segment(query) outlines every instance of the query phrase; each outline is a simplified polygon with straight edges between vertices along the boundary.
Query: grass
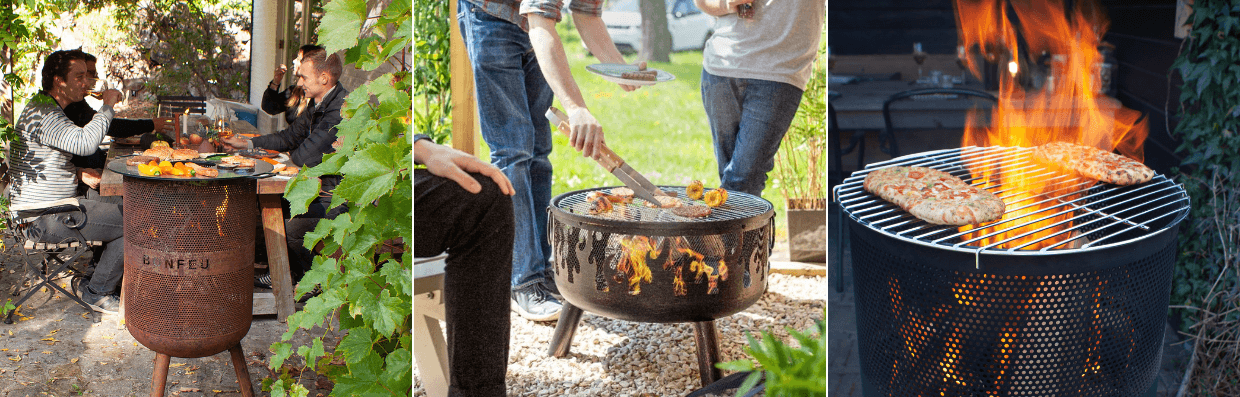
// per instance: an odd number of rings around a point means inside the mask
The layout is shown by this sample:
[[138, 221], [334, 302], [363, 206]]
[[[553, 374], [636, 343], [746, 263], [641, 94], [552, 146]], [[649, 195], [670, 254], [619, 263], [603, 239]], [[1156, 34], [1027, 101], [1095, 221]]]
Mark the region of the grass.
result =
[[[588, 72], [585, 67], [599, 62], [581, 45], [578, 33], [564, 22], [558, 25], [572, 73], [591, 112], [603, 127], [608, 147], [656, 185], [686, 185], [694, 179], [701, 180], [707, 188], [719, 187], [718, 167], [714, 154], [713, 140], [701, 99], [700, 88], [702, 57], [701, 51], [686, 51], [671, 53], [671, 62], [650, 62], [648, 66], [666, 71], [676, 76], [675, 80], [626, 92], [617, 85]], [[621, 185], [621, 182], [592, 160], [582, 156], [570, 145], [567, 137], [556, 130], [553, 141], [554, 148], [550, 156], [554, 171], [553, 195], [586, 188]], [[772, 203], [776, 211], [776, 236], [778, 240], [786, 240], [786, 224], [784, 198], [774, 179], [768, 179], [763, 197]], [[480, 138], [479, 157], [489, 160], [489, 147]], [[637, 58], [634, 54], [628, 54], [625, 59], [631, 63]], [[557, 99], [554, 106], [564, 110]]]

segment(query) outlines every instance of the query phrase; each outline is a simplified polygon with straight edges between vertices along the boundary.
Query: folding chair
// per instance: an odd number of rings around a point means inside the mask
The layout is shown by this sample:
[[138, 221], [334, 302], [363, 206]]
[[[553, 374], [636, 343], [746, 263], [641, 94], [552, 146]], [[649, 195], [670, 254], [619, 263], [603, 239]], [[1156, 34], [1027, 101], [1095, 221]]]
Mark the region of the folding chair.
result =
[[16, 294], [21, 296], [14, 304], [14, 308], [4, 314], [6, 324], [12, 324], [12, 316], [22, 304], [45, 286], [51, 287], [53, 296], [58, 291], [68, 296], [89, 312], [93, 312], [89, 305], [78, 297], [75, 287], [71, 285], [72, 293], [52, 281], [59, 278], [62, 273], [68, 272], [75, 276], [80, 276], [82, 271], [71, 267], [82, 255], [89, 251], [91, 247], [104, 245], [101, 241], [90, 241], [82, 236], [80, 230], [86, 224], [86, 214], [76, 198], [69, 198], [57, 201], [14, 206], [10, 208], [10, 225], [19, 226], [17, 221], [41, 216], [55, 216], [72, 231], [75, 235], [57, 243], [47, 243], [30, 240], [16, 227], [10, 227], [8, 232], [13, 241], [21, 242], [27, 283], [33, 284], [22, 295], [20, 290]]
[[157, 117], [172, 117], [181, 115], [187, 111], [191, 114], [206, 114], [206, 97], [188, 96], [171, 96], [159, 95], [157, 98]]
[[897, 102], [907, 100], [915, 100], [923, 98], [947, 97], [965, 99], [972, 99], [978, 102], [988, 102], [993, 106], [998, 101], [995, 96], [986, 92], [960, 88], [927, 88], [904, 91], [893, 95], [886, 100], [883, 105], [883, 113], [885, 128], [884, 134], [880, 136], [880, 150], [894, 158], [899, 156], [899, 149], [897, 141], [896, 132], [902, 129], [894, 126], [892, 115], [892, 105]]
[[449, 374], [446, 344], [439, 321], [445, 320], [445, 311], [442, 291], [446, 254], [433, 257], [423, 258], [415, 258], [414, 267], [414, 354], [424, 389], [432, 397], [447, 396], [449, 384]]

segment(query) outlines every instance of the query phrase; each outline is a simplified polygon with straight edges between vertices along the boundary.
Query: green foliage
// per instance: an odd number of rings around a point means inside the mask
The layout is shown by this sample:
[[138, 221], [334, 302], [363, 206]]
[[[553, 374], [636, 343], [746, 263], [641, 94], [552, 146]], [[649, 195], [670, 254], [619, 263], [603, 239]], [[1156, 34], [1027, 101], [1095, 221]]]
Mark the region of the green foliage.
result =
[[[319, 194], [319, 175], [340, 175], [344, 177], [334, 191], [332, 205], [347, 204], [351, 211], [332, 220], [322, 220], [306, 238], [306, 247], [323, 246], [310, 271], [305, 274], [294, 293], [299, 297], [320, 286], [323, 292], [308, 300], [303, 310], [288, 318], [289, 330], [282, 338], [287, 342], [299, 331], [321, 326], [337, 326], [348, 334], [329, 352], [320, 335], [307, 346], [294, 347], [290, 343], [273, 343], [271, 368], [280, 369], [293, 354], [303, 357], [306, 366], [334, 380], [333, 396], [402, 396], [411, 394], [411, 364], [412, 279], [410, 263], [403, 257], [380, 252], [387, 242], [412, 242], [412, 135], [410, 131], [412, 80], [406, 61], [391, 56], [409, 50], [412, 34], [410, 2], [396, 0], [385, 7], [372, 30], [358, 38], [368, 12], [365, 0], [334, 0], [325, 5], [319, 41], [330, 52], [345, 50], [348, 64], [370, 72], [388, 63], [395, 69], [355, 88], [346, 99], [337, 133], [343, 144], [335, 153], [325, 155], [322, 164], [304, 170], [288, 184], [286, 195], [294, 215], [304, 213], [308, 204]], [[305, 396], [307, 392], [291, 378], [271, 382], [272, 395]]]
[[414, 127], [416, 131], [429, 135], [438, 143], [444, 143], [450, 136], [452, 106], [450, 84], [451, 79], [449, 41], [450, 33], [449, 2], [436, 0], [415, 0], [414, 22], [418, 27], [414, 40], [417, 54], [414, 67], [415, 93]]
[[786, 198], [820, 199], [826, 197], [824, 173], [826, 157], [826, 66], [826, 38], [820, 41], [819, 55], [810, 80], [808, 81], [795, 117], [783, 139], [776, 160], [775, 177], [771, 179], [771, 185], [780, 189]]
[[149, 1], [122, 1], [116, 15], [117, 25], [130, 28], [128, 33], [138, 40], [138, 48], [154, 67], [154, 77], [148, 85], [154, 94], [177, 95], [194, 94], [241, 100], [249, 94], [249, 63], [240, 61], [243, 49], [233, 32], [250, 30], [250, 10], [236, 0], [222, 0], [191, 2], [172, 0], [153, 0]]
[[[1235, 261], [1238, 245], [1223, 235], [1231, 232], [1216, 222], [1219, 215], [1235, 220], [1236, 214], [1219, 214], [1213, 204], [1218, 176], [1229, 176], [1240, 171], [1240, 121], [1240, 45], [1240, 6], [1228, 1], [1197, 1], [1193, 7], [1192, 30], [1172, 68], [1172, 73], [1178, 72], [1184, 82], [1180, 94], [1180, 121], [1175, 130], [1183, 142], [1178, 150], [1184, 157], [1179, 177], [1192, 200], [1191, 214], [1179, 237], [1179, 254], [1173, 277], [1171, 304], [1202, 308], [1211, 308], [1221, 303], [1206, 295], [1211, 290], [1231, 290], [1237, 281], [1235, 274], [1220, 278], [1229, 263]], [[1178, 314], [1183, 320], [1181, 330], [1187, 331], [1195, 314], [1180, 310]]]
[[743, 395], [753, 388], [759, 380], [761, 375], [765, 374], [766, 394], [774, 396], [826, 396], [826, 323], [822, 320], [817, 320], [814, 327], [802, 333], [788, 327], [789, 335], [798, 342], [800, 347], [794, 348], [778, 339], [768, 331], [763, 331], [760, 340], [754, 338], [752, 334], [745, 334], [750, 345], [743, 349], [761, 366], [755, 366], [752, 360], [740, 360], [716, 364], [718, 368], [731, 371], [754, 371], [746, 379], [737, 392], [738, 396]]

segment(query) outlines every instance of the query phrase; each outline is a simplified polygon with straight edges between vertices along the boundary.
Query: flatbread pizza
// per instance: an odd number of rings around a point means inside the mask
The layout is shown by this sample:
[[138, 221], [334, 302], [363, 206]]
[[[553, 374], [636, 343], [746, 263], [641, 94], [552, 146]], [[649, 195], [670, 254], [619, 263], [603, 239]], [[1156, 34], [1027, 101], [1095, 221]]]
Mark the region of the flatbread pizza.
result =
[[929, 223], [943, 225], [968, 225], [989, 222], [1000, 219], [1005, 211], [1005, 203], [988, 190], [976, 188], [954, 176], [938, 170], [924, 167], [889, 167], [870, 172], [864, 181], [865, 190], [899, 206], [912, 215]]
[[1133, 185], [1147, 182], [1155, 176], [1155, 172], [1148, 167], [1128, 157], [1092, 147], [1062, 142], [1053, 142], [1035, 147], [1033, 155], [1035, 161], [1045, 165], [1072, 173], [1081, 175], [1087, 178], [1118, 185]]

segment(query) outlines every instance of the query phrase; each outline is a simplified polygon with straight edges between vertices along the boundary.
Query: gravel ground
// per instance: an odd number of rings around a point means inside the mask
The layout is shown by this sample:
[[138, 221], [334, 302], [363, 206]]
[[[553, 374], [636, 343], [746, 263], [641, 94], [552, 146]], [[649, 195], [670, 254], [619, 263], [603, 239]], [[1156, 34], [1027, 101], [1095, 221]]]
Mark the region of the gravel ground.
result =
[[[570, 355], [562, 359], [549, 357], [547, 353], [555, 323], [534, 323], [512, 314], [512, 331], [507, 379], [509, 396], [668, 396], [683, 395], [701, 387], [696, 363], [692, 324], [672, 324], [640, 323], [609, 319], [586, 312], [576, 333]], [[772, 274], [764, 297], [747, 310], [715, 321], [720, 337], [720, 352], [723, 362], [745, 358], [742, 348], [746, 345], [745, 332], [774, 331], [777, 336], [790, 341], [785, 326], [801, 331], [809, 328], [824, 315], [826, 283], [825, 277], [807, 277]], [[425, 396], [416, 364], [413, 371], [415, 396]]]

